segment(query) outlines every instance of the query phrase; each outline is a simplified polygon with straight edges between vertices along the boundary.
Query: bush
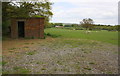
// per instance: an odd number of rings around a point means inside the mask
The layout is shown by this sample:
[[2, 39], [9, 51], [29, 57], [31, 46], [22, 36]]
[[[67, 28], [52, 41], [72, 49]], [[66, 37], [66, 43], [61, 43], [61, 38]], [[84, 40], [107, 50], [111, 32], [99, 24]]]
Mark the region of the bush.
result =
[[10, 22], [8, 21], [4, 22], [6, 21], [3, 21], [2, 26], [2, 33], [3, 35], [7, 35], [10, 34], [9, 31]]
[[85, 30], [82, 28], [75, 28], [75, 30]]
[[62, 35], [57, 35], [48, 33], [46, 34], [45, 35], [45, 36], [49, 36], [54, 38], [59, 37]]

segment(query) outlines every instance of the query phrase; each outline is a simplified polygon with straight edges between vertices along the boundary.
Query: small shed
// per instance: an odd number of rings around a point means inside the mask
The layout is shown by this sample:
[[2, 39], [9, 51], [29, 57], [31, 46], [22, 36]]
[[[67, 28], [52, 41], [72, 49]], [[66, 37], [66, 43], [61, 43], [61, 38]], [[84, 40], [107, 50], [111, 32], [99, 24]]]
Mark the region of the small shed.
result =
[[25, 18], [27, 17], [24, 17], [20, 18], [22, 17], [18, 17], [16, 18], [12, 18], [11, 21], [11, 37], [14, 38], [34, 38], [32, 37], [37, 38], [44, 38], [44, 22], [45, 18], [37, 17], [29, 17]]

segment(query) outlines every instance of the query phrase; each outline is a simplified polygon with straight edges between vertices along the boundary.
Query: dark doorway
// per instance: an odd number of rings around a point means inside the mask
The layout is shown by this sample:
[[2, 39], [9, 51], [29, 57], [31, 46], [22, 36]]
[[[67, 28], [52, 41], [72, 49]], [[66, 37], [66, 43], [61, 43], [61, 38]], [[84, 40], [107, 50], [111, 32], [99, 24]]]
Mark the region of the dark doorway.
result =
[[24, 37], [24, 21], [18, 21], [18, 37]]

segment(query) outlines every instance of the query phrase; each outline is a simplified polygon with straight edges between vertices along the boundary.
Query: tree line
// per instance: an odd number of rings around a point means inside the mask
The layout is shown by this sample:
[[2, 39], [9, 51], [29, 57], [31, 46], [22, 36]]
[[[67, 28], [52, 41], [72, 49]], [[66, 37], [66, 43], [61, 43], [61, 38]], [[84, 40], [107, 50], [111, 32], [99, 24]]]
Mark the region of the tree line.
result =
[[49, 28], [57, 26], [60, 26], [69, 27], [69, 29], [73, 28], [77, 30], [102, 30], [115, 31], [120, 31], [120, 25], [113, 25], [115, 26], [108, 25], [94, 24], [94, 23], [93, 19], [89, 18], [87, 18], [83, 19], [81, 22], [80, 20], [80, 24], [71, 24], [57, 23], [49, 23], [48, 29]]

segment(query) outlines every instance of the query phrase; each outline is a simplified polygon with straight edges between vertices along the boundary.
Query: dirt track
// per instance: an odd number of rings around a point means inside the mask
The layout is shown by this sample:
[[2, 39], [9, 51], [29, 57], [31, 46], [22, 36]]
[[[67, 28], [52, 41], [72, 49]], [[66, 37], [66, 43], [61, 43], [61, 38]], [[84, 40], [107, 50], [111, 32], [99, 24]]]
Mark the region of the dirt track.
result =
[[[4, 64], [3, 69], [3, 73], [6, 74], [24, 73], [35, 74], [85, 74], [114, 74], [118, 73], [118, 48], [116, 45], [106, 44], [101, 44], [100, 42], [94, 41], [90, 41], [92, 44], [81, 45], [73, 46], [71, 44], [63, 42], [60, 41], [60, 39], [48, 38], [45, 40], [40, 39], [26, 40], [21, 39], [17, 40], [7, 40], [3, 41], [3, 58]], [[69, 41], [71, 40], [69, 39], [68, 39]], [[93, 44], [94, 43], [96, 44]]]

